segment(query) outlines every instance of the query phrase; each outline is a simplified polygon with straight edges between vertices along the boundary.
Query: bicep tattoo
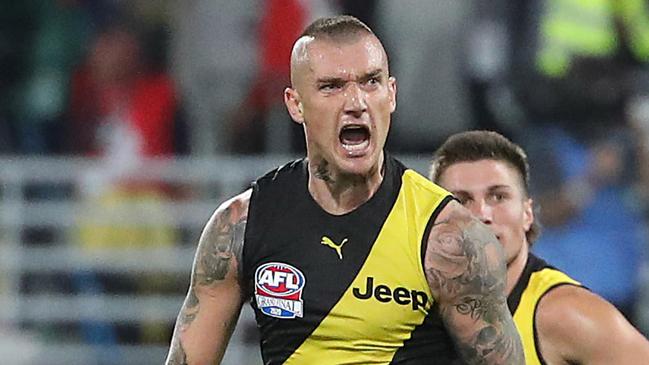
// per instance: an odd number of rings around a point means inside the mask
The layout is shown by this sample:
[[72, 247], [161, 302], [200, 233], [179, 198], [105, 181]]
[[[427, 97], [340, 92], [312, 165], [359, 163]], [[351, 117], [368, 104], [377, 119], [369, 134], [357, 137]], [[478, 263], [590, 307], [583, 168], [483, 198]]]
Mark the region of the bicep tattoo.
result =
[[197, 251], [193, 276], [193, 283], [196, 285], [210, 285], [224, 279], [230, 270], [233, 257], [240, 265], [243, 248], [243, 243], [246, 221], [246, 215], [240, 212], [241, 207], [237, 206], [235, 202], [215, 217], [215, 221], [207, 227], [202, 237]]
[[506, 304], [505, 288], [506, 278], [506, 267], [501, 247], [492, 232], [478, 221], [467, 215], [455, 215], [450, 218], [434, 225], [429, 237], [425, 263], [426, 276], [431, 289], [439, 299], [440, 314], [455, 341], [462, 358], [470, 364], [506, 364], [523, 363], [523, 354], [519, 337]]

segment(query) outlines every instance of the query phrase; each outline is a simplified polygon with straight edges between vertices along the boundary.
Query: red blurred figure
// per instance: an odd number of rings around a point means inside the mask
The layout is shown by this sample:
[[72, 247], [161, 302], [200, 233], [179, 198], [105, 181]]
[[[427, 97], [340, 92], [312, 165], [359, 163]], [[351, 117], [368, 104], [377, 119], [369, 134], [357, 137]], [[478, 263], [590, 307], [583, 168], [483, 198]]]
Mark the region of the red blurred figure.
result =
[[124, 158], [135, 159], [170, 155], [174, 152], [173, 137], [174, 118], [177, 106], [174, 88], [171, 80], [167, 74], [158, 70], [147, 69], [143, 58], [141, 45], [135, 33], [123, 26], [113, 26], [99, 33], [91, 46], [87, 61], [73, 74], [70, 110], [70, 121], [73, 128], [70, 137], [72, 151], [79, 153], [117, 159], [124, 163], [130, 164]]

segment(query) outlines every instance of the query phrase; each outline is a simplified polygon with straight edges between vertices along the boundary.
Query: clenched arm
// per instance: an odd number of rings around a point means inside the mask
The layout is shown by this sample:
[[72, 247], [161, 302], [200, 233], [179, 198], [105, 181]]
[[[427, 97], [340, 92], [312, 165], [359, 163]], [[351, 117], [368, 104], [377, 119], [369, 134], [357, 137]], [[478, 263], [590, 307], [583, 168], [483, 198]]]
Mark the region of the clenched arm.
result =
[[250, 196], [250, 190], [220, 205], [205, 227], [200, 238], [194, 261], [189, 291], [178, 316], [166, 364], [171, 365], [218, 364], [221, 360], [239, 315], [243, 301], [242, 291], [238, 276], [238, 266], [241, 262], [243, 240]]
[[493, 233], [456, 202], [452, 202], [442, 210], [430, 232], [424, 266], [428, 282], [439, 305], [440, 314], [463, 360], [469, 364], [524, 364], [524, 356], [520, 339], [506, 304], [506, 296], [504, 290], [506, 279], [506, 268], [502, 248]]

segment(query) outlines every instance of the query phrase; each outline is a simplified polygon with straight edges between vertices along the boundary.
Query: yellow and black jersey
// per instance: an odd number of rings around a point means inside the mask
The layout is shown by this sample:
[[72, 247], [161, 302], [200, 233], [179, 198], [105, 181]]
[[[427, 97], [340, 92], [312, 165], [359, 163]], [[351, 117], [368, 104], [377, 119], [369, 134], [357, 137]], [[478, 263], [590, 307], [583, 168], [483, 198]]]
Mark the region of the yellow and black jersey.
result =
[[508, 305], [521, 338], [524, 349], [526, 364], [531, 365], [541, 365], [546, 364], [540, 351], [535, 321], [536, 310], [539, 302], [544, 295], [554, 288], [563, 285], [572, 285], [581, 286], [581, 284], [562, 272], [549, 265], [543, 260], [531, 254], [530, 254], [524, 270], [520, 278], [508, 298]]
[[453, 197], [447, 192], [386, 154], [383, 181], [374, 196], [360, 207], [344, 215], [334, 216], [321, 209], [308, 192], [307, 160], [298, 160], [271, 172], [254, 183], [245, 236], [242, 273], [261, 336], [263, 364], [449, 364], [456, 360], [457, 356], [450, 338], [441, 321], [423, 270], [423, 255], [427, 237], [437, 214]]

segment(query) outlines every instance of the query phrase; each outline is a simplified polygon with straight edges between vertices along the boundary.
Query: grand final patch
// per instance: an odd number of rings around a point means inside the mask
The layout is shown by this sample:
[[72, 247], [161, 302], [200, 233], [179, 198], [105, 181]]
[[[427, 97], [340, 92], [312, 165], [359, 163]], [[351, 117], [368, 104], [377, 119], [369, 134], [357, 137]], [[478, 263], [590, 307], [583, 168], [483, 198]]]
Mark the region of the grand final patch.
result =
[[265, 314], [276, 318], [289, 319], [299, 317], [303, 317], [303, 307], [302, 294], [305, 284], [305, 278], [302, 272], [296, 268], [288, 264], [283, 263], [271, 262], [258, 267], [255, 273], [255, 297], [258, 308]]

